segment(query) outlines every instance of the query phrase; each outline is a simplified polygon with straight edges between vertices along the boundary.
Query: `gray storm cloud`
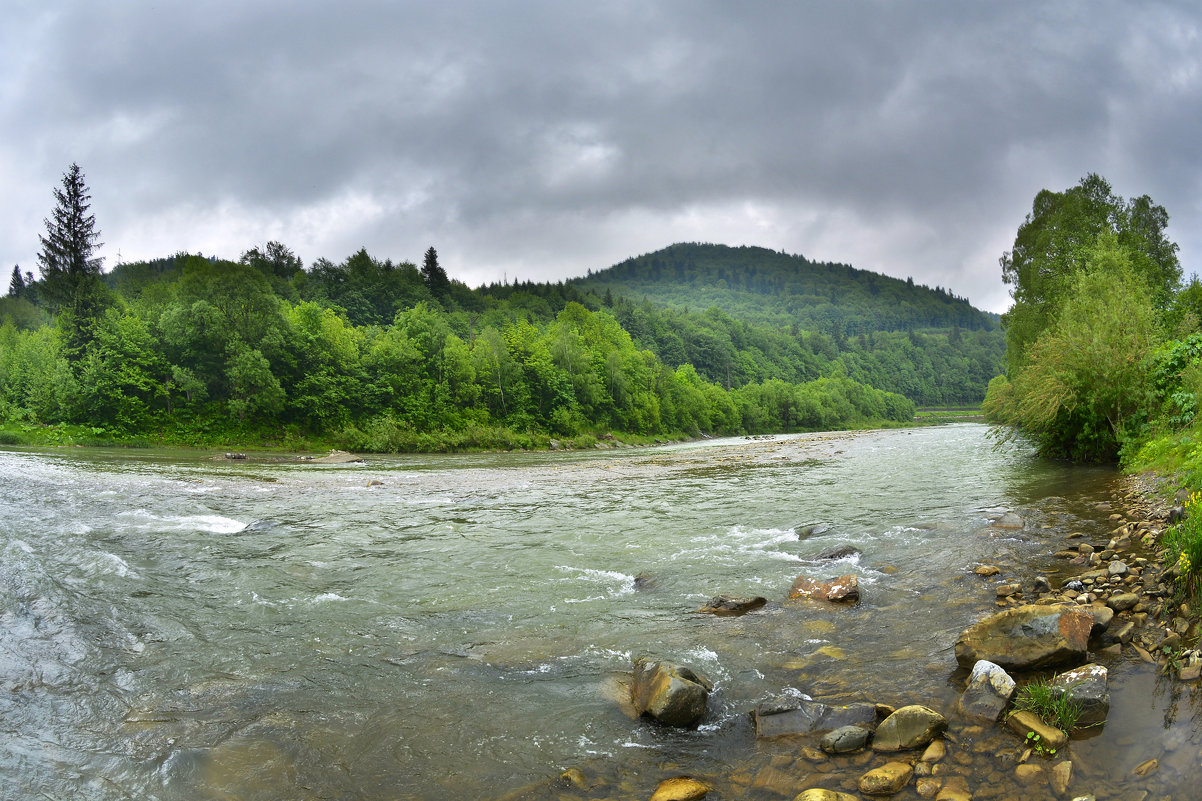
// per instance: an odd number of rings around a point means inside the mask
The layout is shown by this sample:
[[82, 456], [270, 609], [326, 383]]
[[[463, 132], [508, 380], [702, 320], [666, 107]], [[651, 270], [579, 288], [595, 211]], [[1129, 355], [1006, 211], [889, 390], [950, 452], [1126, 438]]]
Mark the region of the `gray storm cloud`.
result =
[[945, 286], [986, 308], [1002, 311], [1008, 300], [996, 263], [1040, 188], [1063, 189], [1093, 170], [1126, 195], [1148, 194], [1168, 208], [1187, 273], [1202, 246], [1194, 223], [1202, 210], [1199, 15], [1185, 3], [727, 3], [682, 2], [557, 3], [97, 3], [17, 4], [0, 35], [0, 165], [6, 176], [0, 219], [0, 258], [33, 270], [41, 221], [51, 208], [51, 190], [68, 163], [78, 161], [88, 177], [109, 263], [188, 250], [232, 257], [271, 238], [286, 242], [305, 259], [342, 259], [363, 245], [380, 258], [416, 260], [433, 243], [452, 275], [474, 284], [502, 278], [561, 279], [681, 240], [763, 245]]

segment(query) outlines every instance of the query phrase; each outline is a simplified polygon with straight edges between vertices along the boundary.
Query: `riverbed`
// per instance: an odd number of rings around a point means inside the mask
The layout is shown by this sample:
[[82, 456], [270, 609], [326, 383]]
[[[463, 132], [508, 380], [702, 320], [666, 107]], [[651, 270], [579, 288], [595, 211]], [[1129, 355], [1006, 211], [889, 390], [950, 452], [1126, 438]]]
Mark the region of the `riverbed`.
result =
[[[712, 798], [790, 798], [782, 784], [838, 786], [865, 769], [855, 763], [811, 764], [797, 759], [798, 742], [756, 741], [747, 711], [767, 698], [795, 692], [842, 702], [923, 703], [951, 715], [962, 677], [951, 650], [958, 633], [994, 608], [994, 583], [971, 572], [980, 563], [1004, 565], [1007, 579], [1025, 582], [1064, 569], [1051, 555], [1073, 531], [1104, 542], [1112, 525], [1098, 505], [1113, 498], [1119, 477], [1110, 469], [1047, 463], [1017, 444], [997, 448], [982, 424], [916, 429], [717, 440], [652, 448], [565, 453], [374, 457], [349, 465], [316, 465], [281, 456], [230, 462], [197, 452], [84, 450], [0, 451], [0, 709], [5, 745], [0, 757], [0, 796], [7, 798], [222, 799], [648, 798], [661, 778], [686, 773], [715, 782]], [[1073, 745], [1076, 796], [1096, 785], [1135, 798], [1185, 797], [1202, 777], [1198, 697], [1130, 656], [1109, 663], [1116, 700], [1105, 729]], [[679, 732], [627, 717], [612, 696], [633, 659], [645, 654], [685, 662], [715, 683], [708, 716], [697, 730]], [[989, 730], [961, 740], [962, 771], [987, 771], [975, 797], [1043, 798], [1006, 780], [1017, 737]], [[863, 598], [852, 608], [783, 604], [793, 579], [802, 573], [821, 579], [856, 573]], [[718, 593], [765, 596], [770, 603], [744, 618], [718, 618], [693, 612]], [[570, 767], [589, 777], [586, 791], [553, 784]], [[1023, 530], [999, 530], [990, 522], [1006, 510], [1023, 515]], [[814, 558], [837, 545], [853, 545], [863, 553], [831, 562]], [[1150, 757], [1160, 758], [1158, 773], [1136, 779], [1129, 772]]]

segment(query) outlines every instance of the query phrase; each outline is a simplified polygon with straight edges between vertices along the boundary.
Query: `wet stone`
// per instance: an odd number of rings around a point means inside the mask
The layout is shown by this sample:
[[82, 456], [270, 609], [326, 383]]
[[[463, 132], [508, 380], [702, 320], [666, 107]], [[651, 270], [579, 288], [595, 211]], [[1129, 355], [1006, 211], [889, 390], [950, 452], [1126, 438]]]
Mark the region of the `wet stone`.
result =
[[866, 729], [858, 726], [844, 726], [833, 730], [824, 735], [820, 742], [820, 747], [824, 752], [832, 754], [844, 754], [853, 753], [864, 749], [871, 733]]
[[858, 781], [857, 785], [861, 792], [868, 795], [891, 795], [897, 793], [908, 784], [912, 776], [913, 771], [910, 765], [898, 762], [889, 762], [864, 774]]
[[928, 744], [939, 734], [947, 729], [948, 722], [944, 716], [927, 707], [919, 705], [910, 705], [899, 709], [883, 721], [877, 728], [872, 744], [872, 749], [879, 752], [905, 750], [922, 747]]

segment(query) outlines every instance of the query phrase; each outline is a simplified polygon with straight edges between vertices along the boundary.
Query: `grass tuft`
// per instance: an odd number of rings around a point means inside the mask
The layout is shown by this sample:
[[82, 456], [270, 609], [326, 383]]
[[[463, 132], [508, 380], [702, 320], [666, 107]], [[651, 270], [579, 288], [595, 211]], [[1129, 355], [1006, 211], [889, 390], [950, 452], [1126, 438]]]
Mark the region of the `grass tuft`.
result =
[[1082, 715], [1081, 705], [1062, 691], [1056, 690], [1046, 679], [1034, 679], [1020, 688], [1014, 705], [1019, 709], [1029, 711], [1035, 714], [1045, 722], [1061, 730], [1067, 734], [1071, 733]]

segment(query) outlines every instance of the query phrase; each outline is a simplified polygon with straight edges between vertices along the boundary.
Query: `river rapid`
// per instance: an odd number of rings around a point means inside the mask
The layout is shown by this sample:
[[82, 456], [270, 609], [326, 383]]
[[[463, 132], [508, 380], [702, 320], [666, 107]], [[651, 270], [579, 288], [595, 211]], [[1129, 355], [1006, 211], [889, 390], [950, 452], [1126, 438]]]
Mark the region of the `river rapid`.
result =
[[[1095, 505], [1111, 499], [1119, 479], [1112, 470], [1047, 463], [1020, 446], [995, 448], [983, 425], [963, 424], [935, 428], [707, 441], [648, 449], [566, 453], [374, 457], [356, 465], [313, 465], [280, 456], [234, 463], [194, 452], [87, 450], [0, 451], [0, 797], [18, 799], [339, 799], [648, 798], [661, 778], [686, 773], [716, 782], [711, 798], [793, 798], [766, 776], [781, 766], [798, 774], [795, 792], [818, 783], [792, 764], [800, 743], [756, 742], [747, 711], [766, 698], [794, 692], [844, 702], [923, 703], [952, 715], [963, 672], [957, 671], [952, 646], [962, 629], [994, 609], [994, 584], [970, 572], [981, 563], [997, 564], [1024, 583], [1063, 566], [1051, 557], [1070, 531], [1105, 541], [1111, 525]], [[1194, 698], [1135, 659], [1111, 664], [1114, 707], [1104, 731], [1072, 745], [1080, 787], [1175, 797], [1202, 777], [1198, 759], [1170, 757], [1202, 748]], [[685, 662], [716, 683], [707, 720], [695, 731], [668, 730], [626, 716], [614, 697], [633, 659], [646, 654]], [[1014, 735], [985, 731], [974, 748], [961, 736], [966, 771], [979, 759], [990, 778], [973, 786], [977, 797], [1042, 798], [1008, 784], [1005, 760], [1020, 748]], [[782, 604], [798, 573], [827, 579], [850, 571], [860, 577], [862, 600], [852, 608]], [[693, 613], [718, 593], [766, 596], [767, 607], [739, 619]], [[866, 770], [860, 763], [812, 768], [833, 787]], [[1127, 780], [1135, 764], [1168, 753], [1151, 785]], [[574, 766], [595, 786], [587, 792], [547, 783]], [[1024, 531], [992, 529], [990, 519], [1011, 509], [1025, 516]], [[845, 543], [863, 554], [828, 563], [813, 557]]]

